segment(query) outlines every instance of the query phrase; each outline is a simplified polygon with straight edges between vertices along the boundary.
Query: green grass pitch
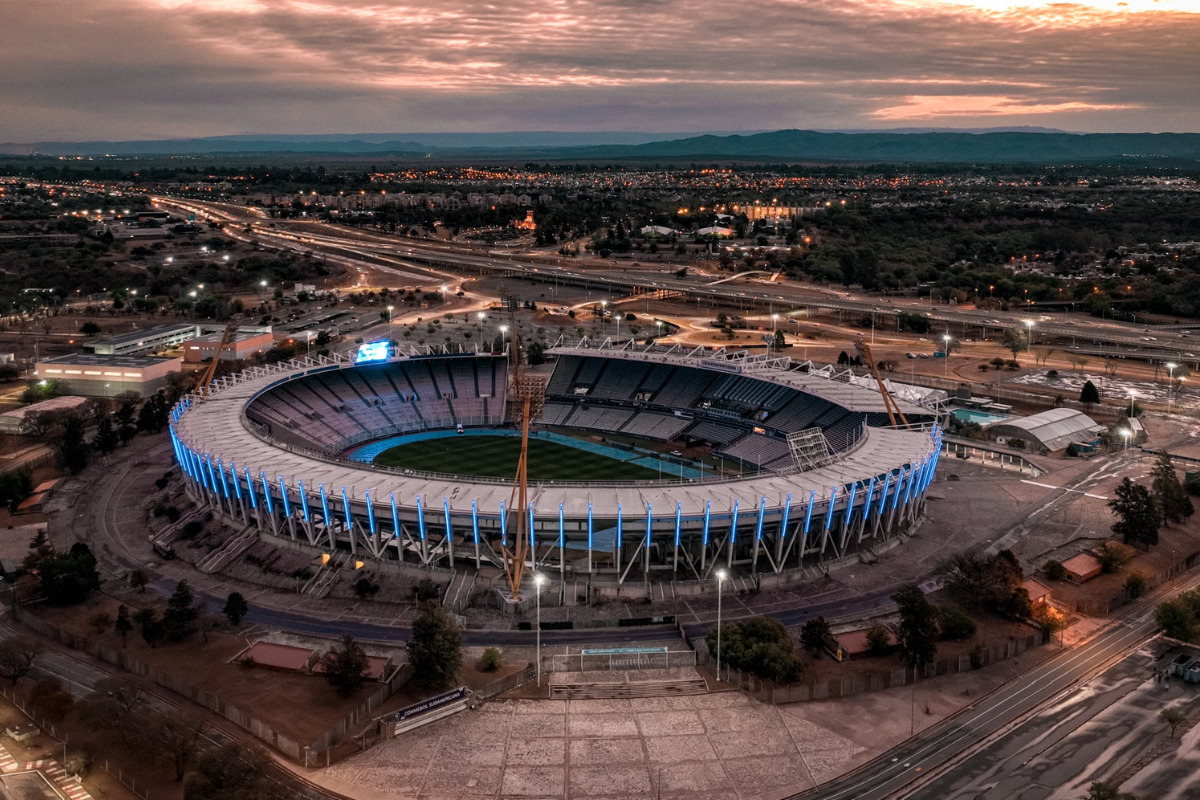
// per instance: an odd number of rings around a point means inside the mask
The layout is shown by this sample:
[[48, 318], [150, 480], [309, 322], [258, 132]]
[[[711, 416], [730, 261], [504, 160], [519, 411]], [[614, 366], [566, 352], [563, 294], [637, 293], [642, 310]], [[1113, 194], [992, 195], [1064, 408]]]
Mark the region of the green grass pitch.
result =
[[[388, 449], [377, 457], [373, 463], [385, 466], [480, 477], [514, 478], [520, 453], [520, 437], [494, 436], [462, 436], [413, 442]], [[537, 439], [529, 439], [528, 478], [533, 481], [567, 480], [574, 481], [631, 480], [650, 480], [659, 478], [657, 471], [560, 444]]]

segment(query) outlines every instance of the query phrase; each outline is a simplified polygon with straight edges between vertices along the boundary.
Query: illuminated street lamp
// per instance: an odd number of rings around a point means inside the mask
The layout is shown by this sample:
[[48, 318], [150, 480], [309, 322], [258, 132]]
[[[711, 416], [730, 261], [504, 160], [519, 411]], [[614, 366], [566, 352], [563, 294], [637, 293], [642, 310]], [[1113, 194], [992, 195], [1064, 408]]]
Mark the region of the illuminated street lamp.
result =
[[1129, 390], [1130, 400], [1130, 406], [1129, 417], [1131, 421], [1134, 416], [1134, 402], [1136, 394], [1134, 390]]
[[1033, 346], [1033, 342], [1034, 336], [1033, 332], [1034, 328], [1034, 320], [1026, 320], [1025, 324], [1028, 330], [1028, 346], [1031, 347]]
[[393, 324], [394, 312], [394, 305], [389, 305], [387, 306], [389, 330], [388, 328], [389, 341], [394, 340], [394, 328]]
[[943, 346], [944, 364], [944, 375], [948, 377], [948, 367], [950, 351], [950, 345], [951, 337], [949, 333], [947, 333], [942, 336], [944, 344]]
[[1126, 452], [1128, 448], [1129, 439], [1131, 435], [1131, 430], [1126, 428], [1122, 428], [1120, 432], [1124, 439], [1124, 448]]
[[1173, 374], [1174, 369], [1179, 365], [1173, 362], [1167, 362], [1165, 365], [1169, 373], [1168, 394], [1167, 398], [1168, 400], [1168, 414], [1171, 414], [1171, 409], [1172, 391], [1174, 387]]
[[722, 589], [723, 583], [727, 576], [727, 572], [723, 569], [718, 569], [715, 574], [718, 584], [718, 605], [717, 628], [716, 659], [716, 670], [717, 680], [720, 681], [721, 632]]
[[483, 323], [486, 318], [486, 314], [483, 312], [478, 312], [477, 316], [479, 323], [479, 333], [481, 343], [484, 335], [483, 328]]

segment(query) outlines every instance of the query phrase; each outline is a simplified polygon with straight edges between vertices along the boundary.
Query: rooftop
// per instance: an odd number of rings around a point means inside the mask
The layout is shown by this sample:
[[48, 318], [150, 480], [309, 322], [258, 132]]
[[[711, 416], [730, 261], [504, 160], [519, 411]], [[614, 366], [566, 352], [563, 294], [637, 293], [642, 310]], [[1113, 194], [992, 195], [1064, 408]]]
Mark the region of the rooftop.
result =
[[178, 361], [178, 358], [135, 355], [109, 355], [90, 353], [76, 353], [44, 359], [39, 362], [39, 366], [47, 364], [127, 368], [142, 368], [158, 365], [165, 362]]
[[184, 334], [188, 332], [199, 333], [200, 327], [195, 324], [175, 324], [117, 334], [89, 343], [90, 347], [101, 344], [115, 347], [119, 347], [131, 344], [137, 344], [144, 341]]

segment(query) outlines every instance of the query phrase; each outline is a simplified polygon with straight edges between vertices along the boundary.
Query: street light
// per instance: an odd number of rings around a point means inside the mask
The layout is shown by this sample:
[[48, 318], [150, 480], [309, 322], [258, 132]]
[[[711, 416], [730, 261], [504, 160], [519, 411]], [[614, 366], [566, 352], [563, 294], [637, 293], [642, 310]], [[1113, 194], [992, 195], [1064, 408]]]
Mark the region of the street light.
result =
[[942, 336], [944, 343], [943, 347], [944, 365], [944, 376], [948, 376], [948, 368], [950, 349], [950, 345], [951, 337], [949, 333], [947, 333]]
[[1128, 449], [1128, 445], [1129, 439], [1131, 435], [1131, 430], [1126, 428], [1122, 428], [1120, 432], [1124, 439], [1124, 448], [1126, 452]]
[[1128, 417], [1132, 420], [1134, 416], [1134, 401], [1136, 394], [1134, 390], [1129, 390], [1130, 400], [1130, 409]]
[[1173, 372], [1177, 365], [1173, 362], [1167, 362], [1165, 365], [1169, 372], [1168, 395], [1167, 397], [1168, 401], [1168, 414], [1171, 414], [1171, 396], [1174, 385], [1173, 380]]
[[479, 331], [480, 341], [482, 344], [483, 336], [483, 324], [486, 317], [486, 313], [482, 312], [478, 312], [477, 317], [479, 321]]
[[535, 573], [534, 578], [536, 601], [536, 648], [537, 670], [537, 685], [540, 689], [541, 660], [540, 653], [540, 600], [541, 588], [546, 579], [544, 575], [540, 573]]
[[608, 301], [601, 301], [601, 327], [602, 325], [601, 334], [603, 335], [607, 313], [606, 308], [607, 310]]
[[1026, 320], [1025, 323], [1028, 329], [1028, 346], [1032, 348], [1034, 335], [1033, 333], [1034, 325], [1034, 320]]
[[389, 341], [394, 340], [394, 329], [393, 325], [394, 311], [394, 305], [388, 305], [387, 308], [388, 313], [389, 337]]
[[727, 576], [727, 572], [723, 569], [718, 569], [715, 574], [718, 584], [718, 606], [717, 629], [716, 666], [716, 670], [717, 680], [720, 681], [721, 629], [722, 593], [723, 583]]

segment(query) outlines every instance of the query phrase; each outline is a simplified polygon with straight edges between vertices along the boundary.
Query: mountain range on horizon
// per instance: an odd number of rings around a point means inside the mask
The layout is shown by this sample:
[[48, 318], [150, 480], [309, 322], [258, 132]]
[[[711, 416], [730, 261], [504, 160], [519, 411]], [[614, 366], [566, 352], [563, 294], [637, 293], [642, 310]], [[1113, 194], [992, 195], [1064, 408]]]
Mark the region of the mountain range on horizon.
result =
[[726, 159], [874, 163], [934, 163], [1045, 164], [1078, 161], [1153, 159], [1200, 160], [1200, 133], [1080, 133], [1041, 128], [905, 129], [882, 131], [827, 131], [797, 130], [724, 132], [698, 134], [621, 131], [361, 134], [292, 135], [248, 134], [164, 140], [12, 143], [0, 144], [0, 154], [31, 156], [221, 156], [284, 155], [357, 157], [374, 156], [402, 159], [509, 158], [557, 160]]

